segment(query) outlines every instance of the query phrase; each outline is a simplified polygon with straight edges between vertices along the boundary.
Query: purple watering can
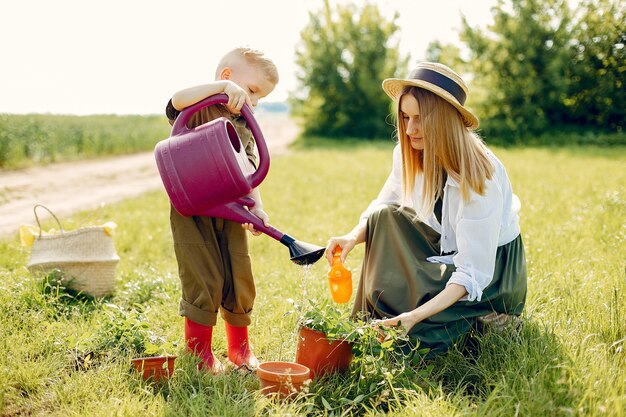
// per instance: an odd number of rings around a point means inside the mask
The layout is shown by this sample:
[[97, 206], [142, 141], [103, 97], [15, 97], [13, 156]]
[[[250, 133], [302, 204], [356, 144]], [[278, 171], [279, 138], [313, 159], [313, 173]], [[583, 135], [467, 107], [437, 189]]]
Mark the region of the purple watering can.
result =
[[262, 133], [249, 107], [245, 103], [241, 111], [256, 141], [259, 154], [259, 166], [252, 174], [246, 175], [242, 168], [247, 162], [247, 156], [234, 127], [230, 121], [223, 117], [192, 129], [187, 128], [187, 123], [194, 113], [201, 109], [216, 104], [229, 102], [226, 94], [219, 94], [207, 98], [183, 110], [176, 119], [169, 138], [161, 141], [155, 146], [155, 158], [161, 178], [172, 205], [183, 216], [205, 216], [222, 218], [241, 223], [251, 223], [258, 230], [279, 241], [289, 248], [291, 260], [298, 265], [312, 264], [321, 258], [326, 248], [299, 241], [273, 227], [266, 227], [260, 219], [246, 209], [254, 206], [254, 200], [247, 195], [262, 182], [269, 170], [269, 153]]

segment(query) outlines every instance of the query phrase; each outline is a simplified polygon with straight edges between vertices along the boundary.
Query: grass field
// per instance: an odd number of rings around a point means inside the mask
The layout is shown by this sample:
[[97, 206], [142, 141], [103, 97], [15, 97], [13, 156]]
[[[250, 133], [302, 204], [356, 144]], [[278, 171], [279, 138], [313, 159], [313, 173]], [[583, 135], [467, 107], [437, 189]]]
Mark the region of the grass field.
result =
[[[20, 247], [17, 237], [0, 242], [0, 416], [42, 415], [63, 416], [218, 416], [283, 415], [506, 416], [626, 416], [626, 149], [577, 148], [573, 149], [494, 149], [507, 168], [515, 190], [522, 202], [521, 224], [528, 257], [529, 291], [523, 326], [519, 332], [490, 333], [479, 340], [479, 353], [468, 357], [456, 351], [412, 368], [388, 352], [380, 358], [361, 358], [349, 374], [311, 383], [307, 392], [292, 402], [274, 402], [260, 396], [256, 376], [230, 372], [218, 378], [196, 372], [194, 360], [183, 353], [182, 320], [177, 314], [179, 287], [168, 221], [168, 204], [164, 193], [156, 192], [104, 208], [96, 222], [114, 221], [119, 225], [114, 239], [121, 259], [117, 272], [116, 295], [105, 300], [91, 301], [60, 290], [55, 284], [30, 276], [25, 267], [29, 250]], [[265, 206], [275, 226], [299, 239], [322, 245], [331, 236], [348, 231], [381, 187], [391, 166], [391, 144], [296, 149], [293, 153], [273, 158], [269, 175], [261, 187]], [[250, 338], [261, 360], [294, 360], [298, 319], [289, 300], [330, 299], [323, 261], [306, 272], [289, 261], [287, 248], [265, 236], [250, 238], [257, 293]], [[180, 354], [174, 378], [161, 385], [145, 384], [131, 368], [129, 359], [145, 352], [147, 342], [159, 343], [171, 353]], [[218, 325], [214, 339], [217, 354], [225, 358], [226, 348], [223, 326]], [[364, 249], [361, 244], [347, 261], [357, 279]], [[93, 213], [81, 213], [66, 221], [70, 227], [93, 221]]]
[[0, 169], [14, 169], [56, 162], [90, 158], [108, 155], [121, 155], [153, 149], [154, 139], [168, 137], [171, 128], [164, 116], [143, 116], [93, 115], [89, 116], [34, 114], [19, 115], [9, 114], [0, 114]]

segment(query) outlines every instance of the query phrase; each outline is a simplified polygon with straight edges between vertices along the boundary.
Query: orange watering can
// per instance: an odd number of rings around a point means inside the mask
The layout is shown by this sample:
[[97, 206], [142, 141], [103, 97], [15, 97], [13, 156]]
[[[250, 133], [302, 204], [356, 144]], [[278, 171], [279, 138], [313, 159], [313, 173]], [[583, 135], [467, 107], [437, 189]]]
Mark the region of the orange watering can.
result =
[[334, 249], [331, 267], [327, 274], [331, 293], [333, 300], [337, 303], [345, 303], [349, 301], [352, 293], [352, 274], [345, 264], [341, 262], [340, 256], [342, 252], [342, 248], [338, 246]]

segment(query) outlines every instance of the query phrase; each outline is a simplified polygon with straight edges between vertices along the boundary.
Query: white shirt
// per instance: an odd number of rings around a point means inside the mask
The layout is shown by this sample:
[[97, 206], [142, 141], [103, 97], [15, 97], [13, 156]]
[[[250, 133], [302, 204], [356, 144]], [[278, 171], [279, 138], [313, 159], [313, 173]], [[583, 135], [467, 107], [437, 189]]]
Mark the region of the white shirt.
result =
[[[455, 283], [465, 287], [468, 295], [461, 300], [481, 301], [483, 290], [489, 285], [493, 277], [497, 248], [515, 239], [520, 234], [519, 221], [520, 200], [513, 192], [505, 168], [492, 152], [487, 152], [495, 169], [492, 178], [487, 181], [485, 194], [481, 196], [470, 189], [470, 202], [464, 203], [457, 181], [448, 176], [444, 189], [441, 224], [437, 220], [433, 212], [424, 222], [441, 235], [441, 253], [455, 252], [451, 255], [428, 257], [428, 261], [455, 265], [456, 269], [447, 284]], [[392, 170], [378, 196], [361, 215], [360, 226], [364, 227], [370, 214], [382, 205], [402, 204], [402, 158], [400, 148], [398, 144], [394, 149]], [[405, 202], [404, 206], [413, 207], [418, 211], [422, 201], [423, 178], [420, 172], [415, 177], [415, 185], [409, 202]]]

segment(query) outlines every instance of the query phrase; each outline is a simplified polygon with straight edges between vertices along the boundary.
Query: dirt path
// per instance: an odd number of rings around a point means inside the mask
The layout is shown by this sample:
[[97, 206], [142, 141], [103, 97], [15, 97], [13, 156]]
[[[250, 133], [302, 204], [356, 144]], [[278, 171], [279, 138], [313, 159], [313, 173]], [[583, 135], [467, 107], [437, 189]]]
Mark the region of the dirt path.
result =
[[[126, 156], [68, 163], [62, 163], [16, 171], [0, 171], [0, 237], [10, 236], [18, 232], [21, 223], [36, 224], [33, 210], [34, 204], [42, 204], [49, 208], [58, 216], [66, 217], [76, 211], [92, 209], [162, 187], [152, 151]], [[287, 152], [288, 145], [295, 139], [298, 133], [298, 127], [294, 121], [282, 115], [267, 114], [266, 116], [256, 116], [267, 143], [271, 156]], [[42, 219], [48, 217], [46, 212], [42, 210], [37, 212]]]

